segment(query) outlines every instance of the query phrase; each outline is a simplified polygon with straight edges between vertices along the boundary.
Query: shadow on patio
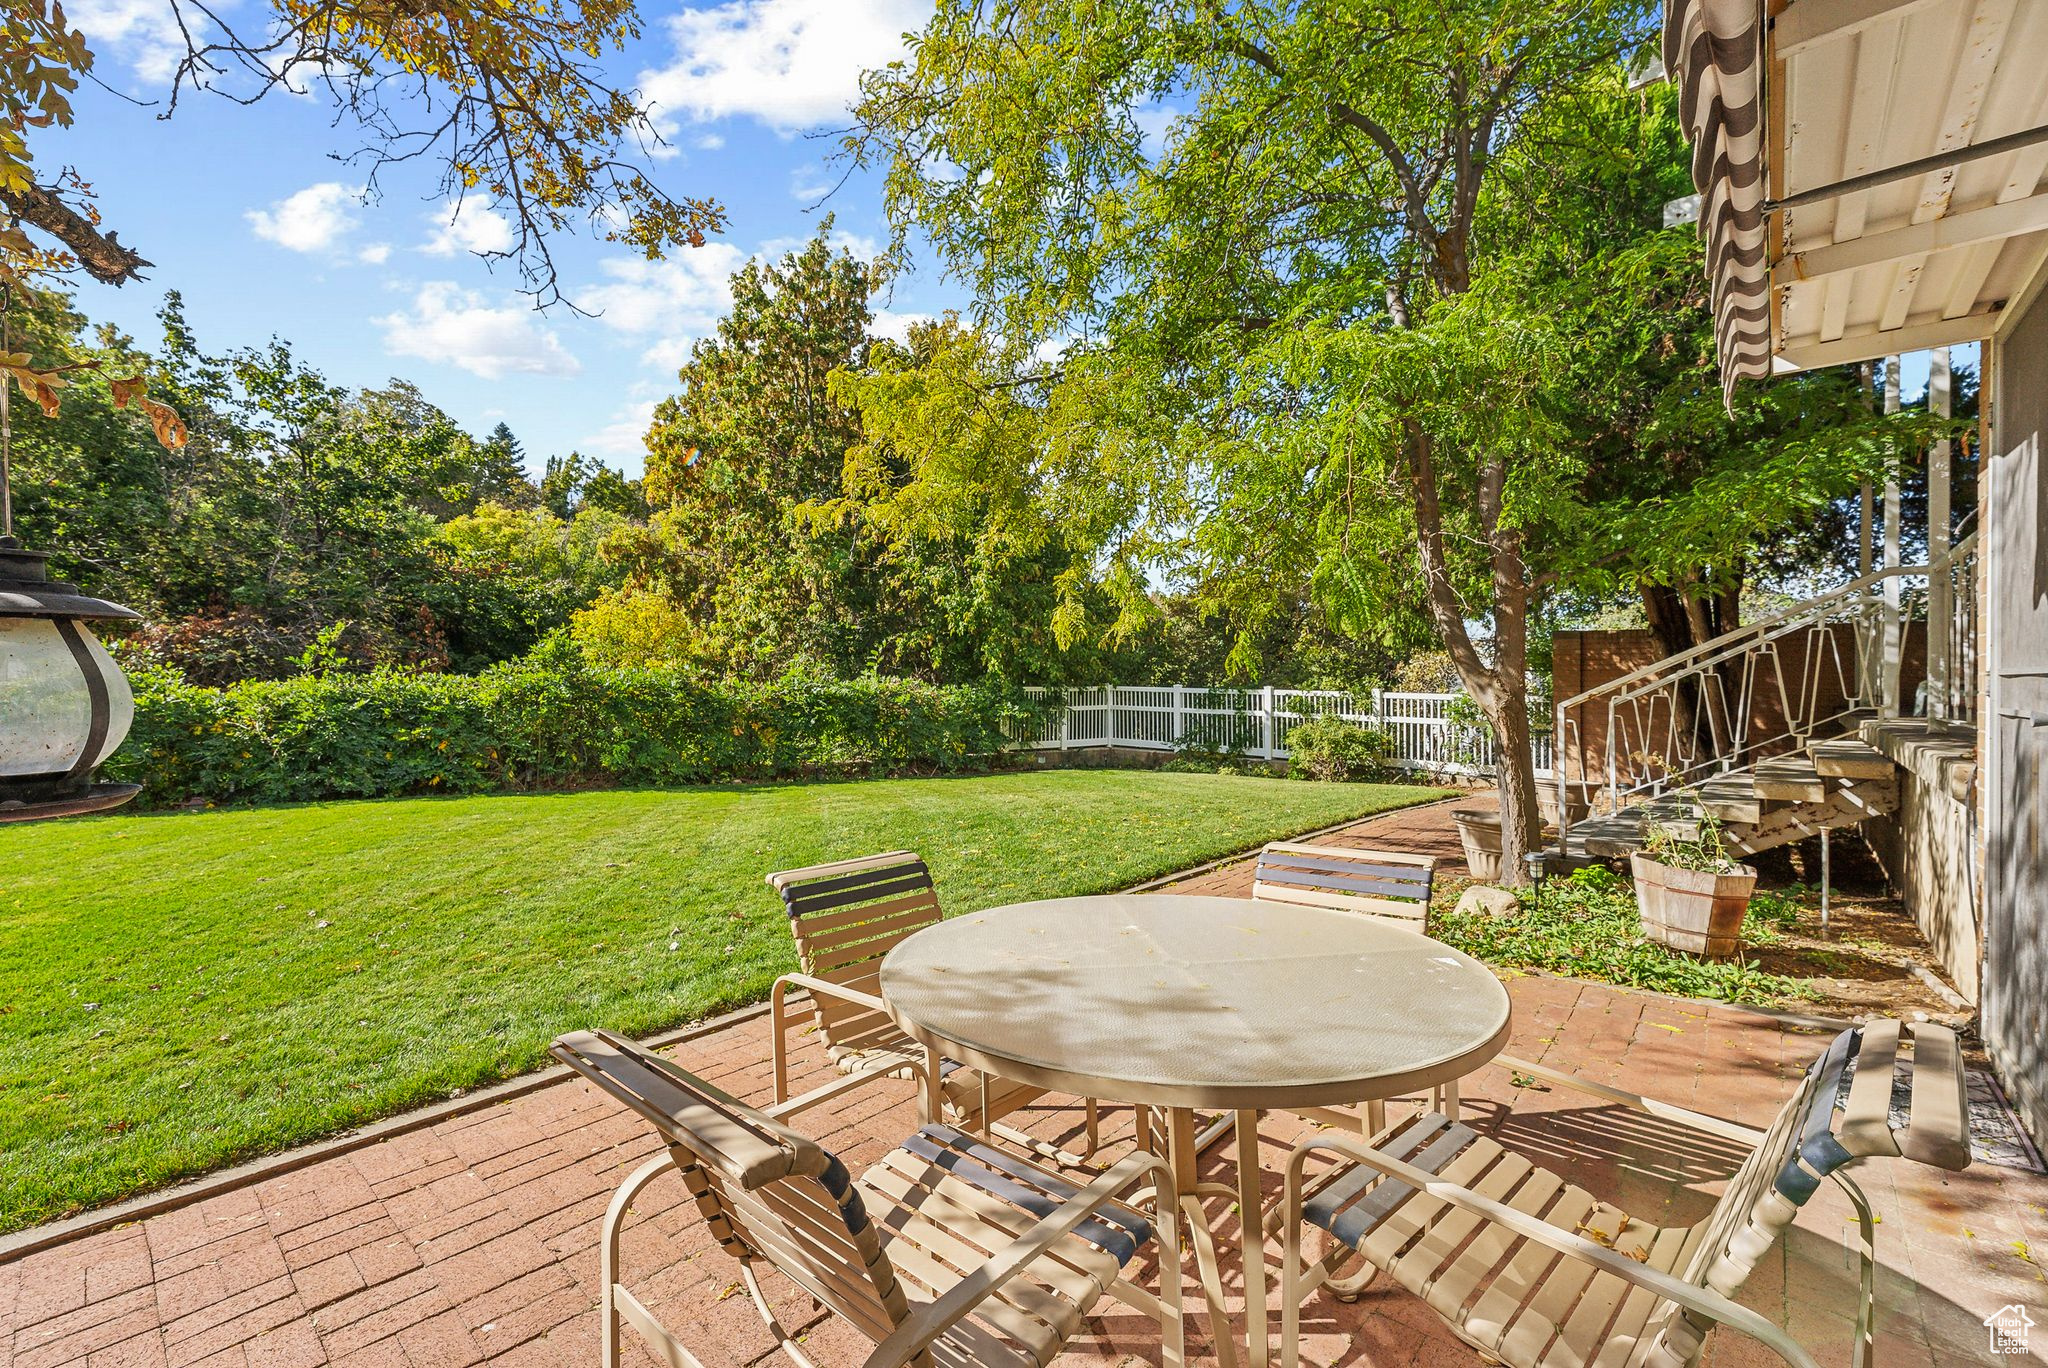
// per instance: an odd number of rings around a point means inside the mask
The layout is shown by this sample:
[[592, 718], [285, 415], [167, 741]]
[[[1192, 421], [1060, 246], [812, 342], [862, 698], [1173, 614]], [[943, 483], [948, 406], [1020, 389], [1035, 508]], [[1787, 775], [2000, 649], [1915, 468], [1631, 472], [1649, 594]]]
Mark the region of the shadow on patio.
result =
[[[57, 1365], [594, 1363], [597, 1354], [597, 1227], [612, 1188], [656, 1147], [646, 1124], [575, 1080], [0, 1266], [0, 1368], [53, 1368]], [[1857, 1174], [1880, 1215], [1877, 1361], [1891, 1368], [1988, 1359], [1983, 1318], [2011, 1303], [2040, 1307], [2041, 1278], [2028, 1253], [2048, 1225], [2048, 1178], [1980, 1163], [1961, 1175], [1877, 1160]], [[1827, 1034], [1767, 1016], [1560, 980], [1514, 979], [1514, 1054], [1753, 1125], [1767, 1121]], [[1648, 1221], [1680, 1224], [1701, 1218], [1739, 1155], [1667, 1133], [1659, 1122], [1487, 1070], [1467, 1087], [1467, 1121]], [[627, 1277], [707, 1365], [750, 1365], [774, 1349], [677, 1180], [650, 1187], [626, 1238]], [[1767, 1255], [1739, 1299], [1789, 1330], [1824, 1363], [1847, 1363], [1855, 1282], [1852, 1216], [1832, 1190], [1806, 1206], [1791, 1237]], [[1479, 1362], [1418, 1300], [1382, 1280], [1354, 1306], [1313, 1298], [1303, 1314], [1304, 1362], [1378, 1367]], [[916, 1128], [911, 1084], [890, 1082], [856, 1093], [798, 1118], [858, 1171]], [[744, 1098], [765, 1101], [770, 1089], [766, 1021], [755, 1015], [691, 1038], [667, 1053], [680, 1064]], [[1155, 1326], [1109, 1303], [1075, 1343], [1073, 1356], [1096, 1361], [1159, 1361]], [[824, 1364], [861, 1361], [869, 1345], [770, 1278], [779, 1312], [810, 1335], [805, 1350]], [[1262, 1127], [1269, 1198], [1298, 1123], [1270, 1115]], [[1774, 1362], [1770, 1353], [1723, 1330], [1709, 1341], [1708, 1364]], [[1225, 1251], [1225, 1288], [1235, 1298], [1234, 1216], [1218, 1198], [1208, 1206]], [[1026, 1113], [1043, 1137], [1077, 1135], [1079, 1110]], [[797, 1056], [800, 1087], [836, 1076], [808, 1039]], [[1208, 1324], [1190, 1295], [1190, 1352], [1206, 1357]], [[1107, 1110], [1115, 1158], [1129, 1134], [1128, 1108]], [[628, 1363], [653, 1362], [629, 1342]]]

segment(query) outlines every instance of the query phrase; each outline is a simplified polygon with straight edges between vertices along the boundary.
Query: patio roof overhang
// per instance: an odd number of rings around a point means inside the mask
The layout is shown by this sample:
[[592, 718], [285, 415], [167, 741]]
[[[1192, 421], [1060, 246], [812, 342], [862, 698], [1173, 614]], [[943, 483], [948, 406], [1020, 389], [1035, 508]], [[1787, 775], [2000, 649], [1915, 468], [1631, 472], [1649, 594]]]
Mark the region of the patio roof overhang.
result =
[[1724, 386], [1772, 373], [1855, 361], [1987, 338], [2005, 306], [2041, 277], [2048, 255], [2048, 79], [2048, 0], [1665, 0], [1664, 66], [1680, 87], [1683, 117], [1694, 142], [1693, 178], [1700, 192]]

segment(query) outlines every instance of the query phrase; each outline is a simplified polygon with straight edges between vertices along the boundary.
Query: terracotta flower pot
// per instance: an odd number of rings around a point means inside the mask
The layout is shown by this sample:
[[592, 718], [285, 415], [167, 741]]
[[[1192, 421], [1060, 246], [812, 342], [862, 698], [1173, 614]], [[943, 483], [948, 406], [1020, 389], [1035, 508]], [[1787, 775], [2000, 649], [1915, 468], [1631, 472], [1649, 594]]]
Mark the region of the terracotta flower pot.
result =
[[1459, 809], [1452, 813], [1459, 832], [1465, 858], [1472, 878], [1481, 883], [1492, 883], [1500, 878], [1502, 843], [1501, 819], [1497, 812]]
[[1716, 874], [1667, 866], [1638, 851], [1630, 859], [1642, 930], [1648, 939], [1684, 952], [1714, 958], [1728, 957], [1739, 950], [1743, 920], [1756, 883], [1756, 870], [1739, 864], [1733, 872]]

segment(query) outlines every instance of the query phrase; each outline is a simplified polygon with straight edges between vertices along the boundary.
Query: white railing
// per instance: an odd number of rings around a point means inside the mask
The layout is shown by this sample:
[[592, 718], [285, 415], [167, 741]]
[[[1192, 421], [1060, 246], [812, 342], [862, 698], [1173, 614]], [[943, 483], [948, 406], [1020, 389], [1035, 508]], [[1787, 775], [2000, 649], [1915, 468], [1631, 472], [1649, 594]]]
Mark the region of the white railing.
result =
[[[1492, 775], [1498, 753], [1490, 727], [1456, 720], [1454, 705], [1462, 694], [1377, 691], [1367, 694], [1330, 690], [1109, 685], [1061, 690], [1037, 688], [1026, 690], [1037, 699], [1063, 698], [1063, 706], [1051, 710], [1029, 738], [1018, 738], [1021, 747], [1046, 750], [1110, 747], [1167, 751], [1185, 748], [1242, 753], [1253, 759], [1287, 759], [1286, 736], [1292, 727], [1325, 715], [1387, 731], [1393, 742], [1390, 764], [1402, 769], [1468, 776]], [[1550, 736], [1540, 732], [1532, 739], [1538, 773], [1547, 774], [1550, 763]]]
[[1974, 726], [1978, 719], [1979, 675], [1978, 632], [1978, 534], [1974, 530], [1955, 544], [1943, 562], [1947, 573], [1937, 571], [1930, 579], [1927, 676], [1925, 710], [1929, 718], [1951, 725]]
[[[1554, 727], [1568, 742], [1554, 778], [1561, 796], [1569, 789], [1600, 794], [1599, 806], [1613, 812], [1638, 798], [1657, 795], [1800, 749], [1812, 739], [1830, 737], [1858, 715], [1892, 716], [1915, 710], [1916, 700], [1903, 679], [1905, 625], [1926, 615], [1928, 579], [1945, 576], [1952, 608], [1941, 624], [1928, 624], [1932, 648], [1953, 662], [1944, 671], [1950, 681], [1938, 702], [1921, 695], [1919, 705], [1957, 713], [1974, 710], [1974, 683], [1967, 694], [1958, 686], [1975, 675], [1975, 536], [1971, 536], [1935, 565], [1885, 567], [1865, 574], [1827, 593], [1557, 702]], [[1600, 756], [1588, 753], [1596, 739]]]

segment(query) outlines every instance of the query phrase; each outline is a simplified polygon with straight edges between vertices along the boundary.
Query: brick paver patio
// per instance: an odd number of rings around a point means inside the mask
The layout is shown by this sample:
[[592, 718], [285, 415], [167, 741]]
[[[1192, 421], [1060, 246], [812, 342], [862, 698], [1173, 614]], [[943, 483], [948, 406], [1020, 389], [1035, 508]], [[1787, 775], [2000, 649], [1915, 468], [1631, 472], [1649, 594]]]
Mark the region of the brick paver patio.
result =
[[[610, 1190], [657, 1145], [644, 1124], [580, 1081], [563, 1083], [0, 1266], [0, 1368], [226, 1365], [595, 1365], [597, 1230]], [[2048, 1305], [2030, 1251], [2048, 1236], [2048, 1178], [1984, 1165], [1954, 1176], [1900, 1164], [1871, 1164], [1859, 1176], [1880, 1214], [1880, 1365], [1896, 1368], [1992, 1361], [1981, 1319], [2007, 1304]], [[1827, 1033], [1788, 1020], [1561, 980], [1514, 978], [1515, 1052], [1595, 1078], [1758, 1125], [1765, 1122]], [[1669, 1140], [1643, 1119], [1575, 1095], [1523, 1089], [1492, 1069], [1468, 1086], [1468, 1114], [1523, 1151], [1652, 1221], [1691, 1221], [1705, 1212], [1735, 1156]], [[779, 1357], [677, 1182], [664, 1178], [646, 1193], [626, 1246], [628, 1277], [711, 1368]], [[1826, 1364], [1846, 1364], [1854, 1269], [1847, 1207], [1827, 1190], [1751, 1280], [1740, 1299], [1792, 1330]], [[1480, 1362], [1408, 1294], [1388, 1287], [1349, 1307], [1318, 1299], [1305, 1312], [1305, 1362], [1383, 1368]], [[908, 1083], [885, 1082], [801, 1118], [858, 1169], [916, 1127]], [[769, 1091], [766, 1021], [754, 1016], [685, 1042], [669, 1052], [681, 1065], [740, 1095], [764, 1101]], [[1077, 1345], [1076, 1361], [1158, 1362], [1148, 1321], [1113, 1304]], [[806, 1350], [825, 1365], [859, 1363], [868, 1347], [785, 1285], [778, 1298], [789, 1325], [814, 1325]], [[1728, 1367], [1776, 1362], [1756, 1345], [1718, 1332], [1707, 1361]], [[1078, 1129], [1077, 1111], [1038, 1111], [1032, 1128], [1050, 1137]], [[1262, 1130], [1274, 1171], [1294, 1125], [1276, 1117]], [[805, 1041], [800, 1086], [832, 1077], [819, 1051]], [[1220, 1201], [1210, 1206], [1218, 1231], [1234, 1241], [1235, 1221]], [[1191, 1348], [1205, 1356], [1206, 1321], [1190, 1316]], [[633, 1345], [628, 1362], [653, 1362]]]

